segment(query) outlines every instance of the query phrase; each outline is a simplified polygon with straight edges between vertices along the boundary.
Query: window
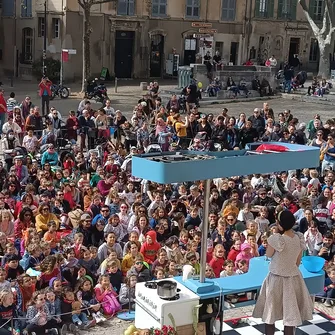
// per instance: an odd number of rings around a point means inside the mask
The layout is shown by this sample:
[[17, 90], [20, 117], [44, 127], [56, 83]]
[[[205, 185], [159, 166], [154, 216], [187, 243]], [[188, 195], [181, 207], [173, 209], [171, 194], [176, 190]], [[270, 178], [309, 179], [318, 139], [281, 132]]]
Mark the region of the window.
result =
[[135, 0], [118, 0], [117, 14], [120, 15], [124, 15], [131, 16], [135, 15]]
[[200, 0], [187, 0], [186, 5], [186, 17], [195, 18], [199, 18], [200, 14]]
[[21, 6], [21, 17], [29, 18], [32, 17], [32, 0], [21, 0], [20, 4]]
[[322, 21], [323, 17], [324, 9], [324, 0], [310, 0], [309, 7], [309, 12], [313, 20], [318, 21]]
[[38, 37], [44, 37], [45, 31], [45, 22], [44, 17], [38, 17]]
[[273, 17], [274, 1], [275, 0], [256, 0], [255, 7], [255, 17], [262, 18], [269, 18]]
[[311, 38], [310, 50], [309, 57], [309, 61], [316, 62], [318, 61], [319, 57], [319, 48], [317, 39], [313, 38], [312, 40]]
[[222, 11], [221, 20], [224, 21], [233, 21], [235, 20], [236, 10], [236, 0], [222, 0]]
[[298, 0], [279, 0], [278, 3], [278, 18], [281, 19], [295, 20], [296, 19], [297, 1]]
[[31, 63], [33, 59], [32, 60], [33, 46], [33, 30], [30, 28], [24, 28], [22, 31], [22, 62], [25, 63]]
[[152, 0], [152, 16], [166, 16], [167, 11], [166, 10], [167, 4], [167, 0]]
[[52, 32], [53, 38], [59, 38], [60, 36], [60, 19], [58, 18], [52, 18]]
[[12, 0], [2, 0], [2, 16], [7, 17], [15, 16], [14, 15], [15, 12], [14, 7], [14, 1]]

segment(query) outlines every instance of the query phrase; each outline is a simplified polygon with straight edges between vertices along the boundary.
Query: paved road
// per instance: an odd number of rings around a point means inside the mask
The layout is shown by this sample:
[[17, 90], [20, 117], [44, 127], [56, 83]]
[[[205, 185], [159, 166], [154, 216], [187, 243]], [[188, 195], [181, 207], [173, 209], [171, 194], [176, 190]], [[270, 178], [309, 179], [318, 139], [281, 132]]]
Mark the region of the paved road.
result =
[[[316, 103], [303, 102], [289, 99], [278, 98], [269, 100], [269, 104], [274, 111], [276, 115], [285, 109], [290, 109], [293, 115], [298, 118], [300, 122], [306, 122], [312, 118], [315, 113], [321, 114], [323, 121], [334, 116], [334, 106], [325, 105], [317, 103], [317, 98], [315, 98]], [[139, 98], [142, 96], [143, 92], [136, 81], [127, 81], [120, 83], [118, 89], [118, 93], [114, 93], [114, 88], [110, 86], [108, 89], [108, 93], [112, 100], [113, 107], [122, 111], [129, 118], [132, 114], [133, 107]], [[262, 107], [263, 101], [247, 101], [243, 102], [235, 101], [231, 103], [212, 105], [202, 105], [201, 110], [206, 113], [210, 113], [219, 114], [223, 107], [227, 107], [229, 111], [229, 115], [237, 116], [242, 112], [246, 113], [249, 117], [252, 113], [255, 107]], [[76, 109], [81, 99], [80, 90], [80, 85], [79, 84], [69, 85], [73, 93], [69, 98], [64, 100], [57, 98], [51, 102], [51, 106], [57, 108], [65, 117], [69, 110]], [[4, 85], [5, 91], [5, 97], [7, 97], [11, 91], [15, 91], [17, 101], [22, 101], [26, 94], [31, 95], [33, 103], [38, 104], [40, 100], [37, 94], [36, 84], [32, 83], [28, 84], [23, 82], [15, 84], [15, 88], [11, 88], [8, 84]], [[170, 90], [176, 87], [176, 83], [172, 81], [165, 81], [161, 87], [162, 90]], [[92, 102], [93, 108], [99, 108], [100, 104]]]

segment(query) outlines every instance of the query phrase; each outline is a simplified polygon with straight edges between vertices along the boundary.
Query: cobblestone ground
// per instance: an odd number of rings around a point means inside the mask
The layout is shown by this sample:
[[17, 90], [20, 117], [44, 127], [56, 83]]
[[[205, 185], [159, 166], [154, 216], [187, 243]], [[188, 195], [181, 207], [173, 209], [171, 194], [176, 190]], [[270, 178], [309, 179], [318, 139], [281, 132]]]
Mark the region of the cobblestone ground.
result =
[[[334, 117], [334, 106], [318, 103], [318, 98], [314, 98], [315, 102], [304, 102], [297, 100], [291, 100], [289, 96], [284, 98], [278, 98], [269, 100], [270, 107], [274, 110], [275, 116], [280, 112], [286, 109], [290, 109], [294, 117], [298, 118], [300, 122], [308, 122], [316, 113], [320, 114], [323, 120]], [[139, 81], [129, 81], [125, 82], [121, 82], [116, 94], [114, 88], [109, 86], [108, 91], [109, 95], [112, 100], [112, 104], [115, 109], [120, 109], [127, 117], [131, 116], [133, 107], [136, 102], [141, 96], [143, 92], [139, 87]], [[230, 115], [237, 116], [242, 112], [246, 113], [249, 117], [252, 113], [255, 107], [262, 107], [264, 101], [245, 101], [235, 101], [232, 103], [209, 105], [204, 102], [201, 103], [201, 111], [208, 113], [219, 114], [223, 107], [227, 107]], [[17, 101], [22, 101], [26, 94], [32, 97], [33, 103], [38, 104], [39, 100], [37, 93], [37, 83], [15, 83], [14, 88], [10, 87], [9, 83], [4, 82], [5, 94], [6, 98], [12, 90], [16, 93]], [[130, 322], [125, 322], [114, 317], [102, 326], [97, 326], [89, 330], [90, 335], [122, 335], [125, 329], [129, 326]], [[81, 99], [79, 83], [73, 85], [68, 85], [71, 89], [72, 94], [70, 98], [65, 100], [56, 99], [50, 103], [61, 112], [65, 117], [70, 109], [76, 110]], [[253, 307], [251, 306], [237, 309], [229, 310], [225, 313], [224, 319], [231, 319], [251, 315]], [[319, 303], [316, 303], [314, 307], [335, 318], [335, 308], [328, 308]], [[170, 81], [163, 81], [160, 89], [168, 91], [176, 88], [176, 82]], [[93, 103], [93, 108], [97, 108], [101, 105]], [[88, 332], [83, 331], [86, 335]]]

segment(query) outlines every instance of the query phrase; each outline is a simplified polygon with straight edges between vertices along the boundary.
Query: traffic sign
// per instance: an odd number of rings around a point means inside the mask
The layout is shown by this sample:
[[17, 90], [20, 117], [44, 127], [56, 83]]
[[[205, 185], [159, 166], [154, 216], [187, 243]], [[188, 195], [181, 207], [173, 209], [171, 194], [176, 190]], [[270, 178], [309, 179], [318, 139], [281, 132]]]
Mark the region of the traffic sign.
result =
[[192, 27], [197, 28], [210, 28], [212, 27], [212, 23], [196, 22], [192, 22]]
[[208, 38], [213, 36], [210, 34], [193, 34], [193, 38]]
[[206, 34], [213, 34], [218, 32], [218, 30], [216, 29], [208, 29], [200, 28], [199, 31], [199, 33]]
[[69, 54], [70, 56], [71, 54], [74, 55], [76, 54], [76, 49], [62, 49], [62, 51]]

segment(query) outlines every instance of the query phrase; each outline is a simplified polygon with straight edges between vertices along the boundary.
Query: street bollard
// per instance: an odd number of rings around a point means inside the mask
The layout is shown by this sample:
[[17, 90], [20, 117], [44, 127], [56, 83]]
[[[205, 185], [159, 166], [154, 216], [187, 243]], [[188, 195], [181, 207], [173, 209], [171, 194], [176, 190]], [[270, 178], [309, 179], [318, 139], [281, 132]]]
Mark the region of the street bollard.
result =
[[118, 83], [118, 79], [119, 78], [115, 77], [115, 93], [117, 93]]

